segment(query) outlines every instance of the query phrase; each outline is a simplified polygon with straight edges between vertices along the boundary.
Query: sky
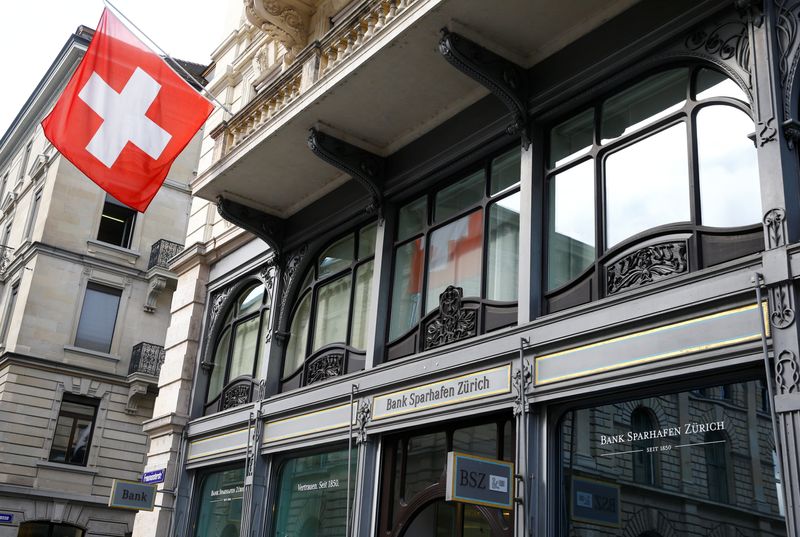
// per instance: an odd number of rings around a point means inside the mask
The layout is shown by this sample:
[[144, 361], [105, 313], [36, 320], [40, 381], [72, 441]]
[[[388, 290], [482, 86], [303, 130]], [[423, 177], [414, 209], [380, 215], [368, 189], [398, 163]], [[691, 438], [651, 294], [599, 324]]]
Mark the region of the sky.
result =
[[[0, 95], [0, 137], [5, 132], [50, 66], [69, 37], [81, 24], [95, 29], [104, 5], [102, 0], [30, 0], [24, 1], [4, 2], [0, 26], [0, 53], [3, 57], [4, 81]], [[162, 49], [173, 57], [203, 64], [209, 63], [211, 53], [233, 27], [231, 18], [237, 10], [231, 5], [240, 6], [241, 0], [112, 0], [113, 4]]]

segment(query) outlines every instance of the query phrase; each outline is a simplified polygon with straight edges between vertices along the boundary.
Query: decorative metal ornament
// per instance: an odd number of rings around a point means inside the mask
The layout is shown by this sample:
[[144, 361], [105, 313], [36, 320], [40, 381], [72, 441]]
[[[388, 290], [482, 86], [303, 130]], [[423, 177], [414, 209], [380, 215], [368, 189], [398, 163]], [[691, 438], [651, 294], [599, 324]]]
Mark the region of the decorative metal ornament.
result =
[[772, 249], [786, 245], [786, 237], [787, 231], [786, 226], [785, 211], [781, 208], [775, 208], [766, 213], [763, 221], [767, 238], [767, 249]]
[[220, 291], [214, 294], [212, 300], [212, 304], [210, 309], [209, 330], [209, 338], [213, 328], [219, 315], [220, 315], [233, 286], [227, 286]]
[[769, 295], [770, 321], [775, 328], [782, 329], [788, 328], [793, 323], [795, 315], [794, 306], [794, 301], [792, 293], [791, 284], [784, 283], [773, 287], [770, 287], [768, 291]]
[[356, 415], [357, 444], [363, 444], [367, 439], [367, 433], [366, 428], [371, 419], [371, 400], [365, 399], [360, 402]]
[[624, 290], [644, 286], [688, 271], [687, 247], [685, 241], [676, 241], [657, 244], [645, 247], [627, 255], [607, 267], [606, 271], [607, 279], [606, 290], [609, 295]]
[[426, 350], [478, 335], [477, 334], [477, 310], [462, 308], [463, 288], [450, 285], [439, 295], [439, 315], [429, 322], [426, 328], [424, 337]]
[[305, 372], [305, 385], [309, 385], [321, 381], [340, 376], [344, 374], [344, 353], [328, 353], [313, 359], [306, 363]]
[[280, 257], [282, 250], [282, 245], [285, 229], [285, 221], [280, 218], [231, 200], [218, 195], [217, 200], [217, 210], [224, 219], [252, 233], [266, 243], [276, 257]]
[[220, 411], [246, 404], [250, 401], [251, 387], [249, 384], [236, 384], [223, 392]]
[[775, 370], [776, 372], [776, 385], [778, 394], [786, 394], [800, 391], [800, 365], [798, 364], [796, 355], [791, 350], [782, 350], [779, 354], [776, 360]]

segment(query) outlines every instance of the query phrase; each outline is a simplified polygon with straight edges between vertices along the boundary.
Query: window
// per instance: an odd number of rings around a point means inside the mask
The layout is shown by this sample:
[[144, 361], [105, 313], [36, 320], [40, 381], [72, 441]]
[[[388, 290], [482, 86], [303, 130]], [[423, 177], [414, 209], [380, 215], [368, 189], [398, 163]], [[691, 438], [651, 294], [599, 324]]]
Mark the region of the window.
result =
[[496, 416], [451, 423], [446, 426], [388, 436], [383, 441], [379, 523], [379, 535], [401, 535], [405, 537], [448, 535], [481, 536], [491, 537], [511, 535], [513, 520], [510, 512], [495, 508], [480, 508], [454, 502], [445, 502], [447, 453], [451, 450], [487, 458], [514, 461], [515, 437], [512, 421], [504, 416]]
[[[633, 473], [633, 480], [638, 483], [652, 485], [656, 483], [656, 475], [655, 458], [651, 449], [654, 445], [654, 439], [641, 434], [641, 437], [632, 443]], [[631, 431], [635, 433], [643, 433], [650, 431], [654, 431], [658, 429], [655, 419], [647, 409], [643, 407], [638, 407], [631, 414]]]
[[348, 499], [348, 449], [337, 450], [291, 458], [282, 463], [278, 472], [274, 527], [272, 533], [273, 537], [295, 536], [315, 536], [322, 535], [334, 537], [347, 535], [346, 528], [346, 504], [353, 501], [355, 490], [355, 477], [357, 473], [357, 450], [353, 449], [349, 457], [351, 477], [350, 494]]
[[214, 412], [249, 402], [252, 398], [264, 345], [264, 331], [268, 329], [270, 317], [270, 302], [263, 283], [257, 281], [249, 284], [230, 302], [226, 316], [216, 331], [215, 344], [208, 364], [211, 368], [206, 403], [206, 413]]
[[5, 344], [11, 320], [13, 315], [18, 293], [19, 285], [19, 281], [17, 281], [11, 287], [6, 309], [5, 316], [2, 327], [2, 332], [0, 339]]
[[282, 390], [287, 390], [363, 369], [368, 341], [376, 233], [376, 224], [369, 224], [335, 241], [325, 248], [305, 275], [292, 316], [283, 367]]
[[729, 502], [728, 472], [727, 449], [727, 441], [724, 433], [716, 431], [705, 433], [704, 440], [704, 446], [707, 477], [707, 484], [709, 499], [716, 501], [725, 503]]
[[[602, 535], [640, 535], [644, 532], [675, 528], [679, 535], [708, 535], [710, 530], [724, 525], [730, 535], [787, 535], [782, 515], [780, 483], [772, 463], [773, 442], [771, 417], [757, 411], [760, 404], [756, 397], [744, 398], [735, 406], [717, 397], [697, 398], [690, 391], [676, 391], [650, 386], [647, 398], [609, 401], [607, 393], [601, 402], [566, 410], [553, 408], [551, 418], [557, 427], [547, 459], [560, 465], [560, 471], [550, 476], [550, 493], [555, 500], [553, 535], [583, 537]], [[751, 393], [759, 387], [758, 379], [730, 383], [733, 394]], [[585, 422], [578, 417], [585, 412], [591, 412], [591, 428], [584, 436]], [[722, 385], [707, 386], [709, 393], [720, 393]], [[637, 457], [643, 448], [648, 458]]]
[[32, 521], [20, 523], [18, 537], [83, 537], [85, 533], [81, 528], [65, 524], [60, 524], [42, 521]]
[[7, 170], [2, 177], [2, 182], [0, 185], [0, 203], [4, 202], [4, 197], [3, 197], [5, 193], [7, 184], [8, 182], [9, 173]]
[[[624, 291], [690, 270], [714, 265], [762, 249], [760, 192], [755, 150], [748, 136], [755, 130], [745, 94], [733, 81], [713, 70], [698, 67], [673, 69], [649, 77], [554, 126], [549, 132], [546, 188], [548, 203], [545, 285], [548, 311], [555, 311], [602, 296]], [[654, 270], [638, 271], [638, 266], [653, 266]]]
[[64, 395], [55, 429], [49, 457], [50, 461], [67, 464], [85, 466], [87, 462], [92, 438], [93, 427], [97, 409], [96, 401], [87, 399]]
[[17, 181], [21, 183], [27, 173], [27, 168], [32, 148], [32, 140], [26, 146], [22, 159], [20, 167]]
[[38, 214], [39, 207], [41, 202], [42, 193], [42, 189], [38, 189], [35, 193], [33, 198], [32, 205], [28, 221], [26, 226], [25, 235], [26, 239], [30, 239], [35, 225]]
[[2, 242], [1, 246], [8, 247], [9, 245], [13, 222], [9, 220], [6, 224], [3, 231]]
[[133, 229], [136, 217], [136, 211], [124, 205], [106, 193], [106, 199], [104, 205], [97, 237], [97, 240], [125, 248], [130, 248]]
[[[439, 316], [440, 302], [455, 300], [457, 308], [462, 300], [469, 320], [463, 337], [489, 331], [516, 323], [516, 307], [518, 288], [518, 261], [520, 196], [519, 192], [520, 150], [516, 149], [486, 161], [477, 169], [462, 176], [457, 181], [410, 202], [400, 208], [394, 251], [394, 271], [387, 357], [394, 359], [451, 341], [427, 329]], [[452, 286], [460, 291], [448, 291]]]
[[240, 533], [243, 494], [244, 490], [244, 468], [233, 468], [226, 470], [211, 472], [203, 476], [199, 491], [197, 515], [195, 519], [193, 535], [197, 537], [238, 537]]
[[121, 294], [121, 290], [90, 282], [87, 286], [78, 326], [75, 342], [77, 347], [108, 353], [111, 347]]

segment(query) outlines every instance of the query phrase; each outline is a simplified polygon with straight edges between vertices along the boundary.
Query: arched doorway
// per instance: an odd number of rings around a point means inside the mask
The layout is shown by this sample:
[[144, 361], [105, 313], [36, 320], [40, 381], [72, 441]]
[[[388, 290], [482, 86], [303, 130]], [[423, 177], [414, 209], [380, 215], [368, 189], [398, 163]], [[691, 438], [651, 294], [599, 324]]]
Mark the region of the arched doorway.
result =
[[20, 525], [18, 537], [84, 537], [84, 530], [78, 527], [66, 524], [60, 524], [43, 521], [33, 521], [31, 522], [25, 522]]
[[398, 533], [402, 537], [504, 537], [510, 534], [509, 520], [504, 520], [496, 509], [489, 509], [473, 505], [447, 502], [443, 498], [426, 505], [415, 513], [407, 526]]

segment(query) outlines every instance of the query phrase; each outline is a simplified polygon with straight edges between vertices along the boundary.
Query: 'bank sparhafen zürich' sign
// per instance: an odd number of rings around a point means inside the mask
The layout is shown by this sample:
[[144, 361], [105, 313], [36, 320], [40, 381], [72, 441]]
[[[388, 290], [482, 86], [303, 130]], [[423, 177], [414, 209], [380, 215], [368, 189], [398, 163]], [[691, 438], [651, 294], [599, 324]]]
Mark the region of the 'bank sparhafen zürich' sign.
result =
[[467, 374], [375, 397], [373, 401], [373, 420], [377, 420], [403, 414], [420, 411], [510, 392], [511, 388], [511, 365], [502, 366]]

